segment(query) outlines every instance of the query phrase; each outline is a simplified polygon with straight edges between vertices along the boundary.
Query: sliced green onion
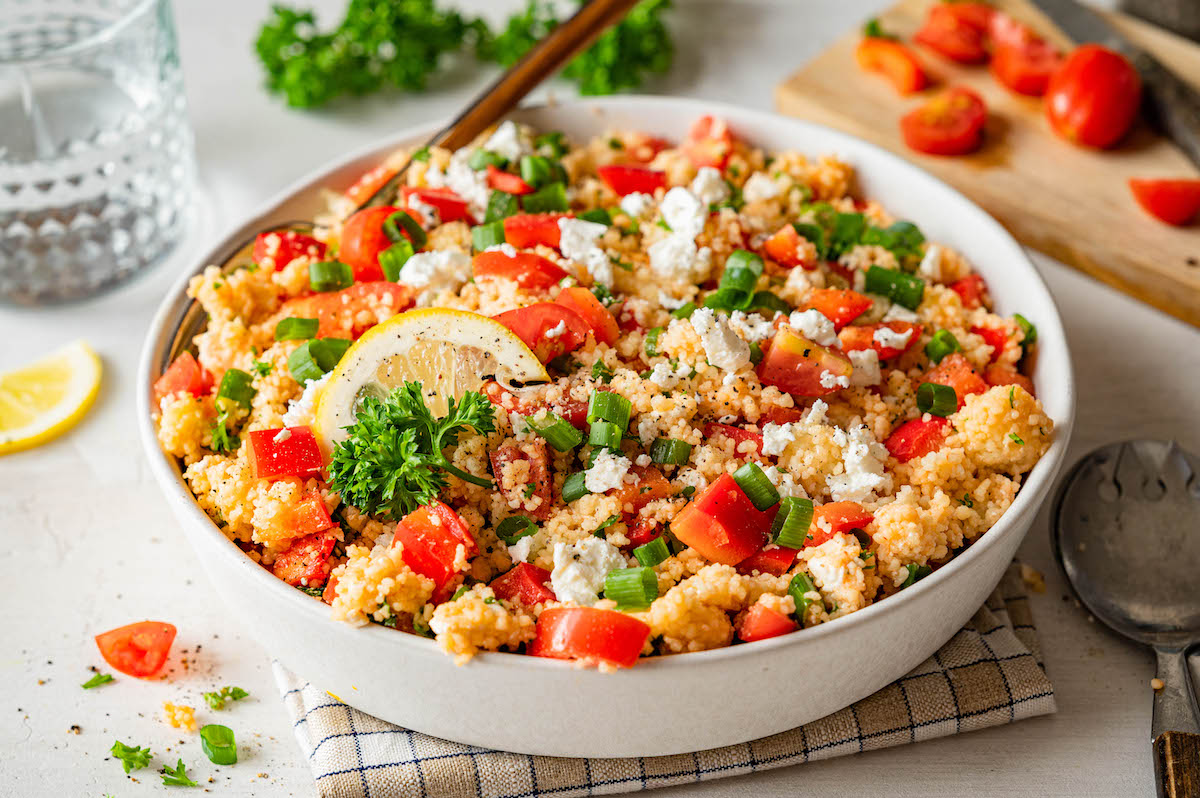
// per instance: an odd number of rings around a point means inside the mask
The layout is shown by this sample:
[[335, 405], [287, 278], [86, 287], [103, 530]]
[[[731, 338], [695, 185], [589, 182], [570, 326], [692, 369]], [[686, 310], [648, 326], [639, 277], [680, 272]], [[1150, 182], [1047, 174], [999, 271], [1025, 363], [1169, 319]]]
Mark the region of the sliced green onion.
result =
[[566, 182], [566, 173], [560, 163], [547, 157], [534, 155], [526, 155], [520, 159], [519, 170], [522, 179], [532, 187], [538, 188], [554, 182]]
[[648, 331], [645, 338], [645, 350], [647, 357], [651, 358], [656, 357], [660, 354], [658, 347], [658, 339], [665, 329], [661, 327], [655, 327]]
[[528, 425], [540, 435], [556, 450], [562, 452], [570, 451], [581, 444], [583, 440], [583, 433], [556, 414], [548, 413], [539, 419], [531, 418], [527, 420]]
[[498, 246], [505, 243], [505, 233], [502, 220], [473, 227], [471, 231], [473, 248], [478, 252], [482, 252], [494, 246]]
[[771, 531], [771, 541], [782, 547], [799, 549], [805, 546], [814, 513], [813, 503], [810, 499], [795, 497], [783, 497], [780, 502], [780, 507], [774, 519]]
[[305, 340], [313, 338], [319, 329], [319, 320], [314, 318], [287, 317], [277, 323], [274, 333], [275, 341], [292, 340]]
[[565, 212], [569, 207], [564, 184], [560, 182], [553, 182], [534, 192], [523, 197], [522, 206], [525, 212], [530, 213]]
[[492, 191], [489, 197], [483, 221], [485, 225], [501, 220], [519, 213], [519, 200], [514, 196], [500, 191]]
[[538, 530], [532, 519], [522, 515], [514, 515], [501, 521], [496, 528], [496, 534], [506, 545], [513, 545], [521, 538], [533, 534]]
[[780, 502], [780, 496], [776, 488], [760, 467], [756, 463], [748, 462], [734, 472], [733, 478], [758, 510], [763, 511]]
[[253, 377], [247, 372], [234, 368], [230, 368], [224, 373], [217, 394], [217, 398], [226, 398], [249, 409], [251, 401], [257, 392], [252, 386]]
[[748, 306], [748, 294], [738, 289], [719, 289], [704, 299], [703, 307], [722, 311], [745, 310]]
[[749, 346], [751, 363], [755, 365], [759, 364], [762, 360], [764, 356], [761, 346], [756, 342], [751, 342], [747, 345]]
[[307, 381], [318, 379], [335, 367], [351, 344], [351, 340], [334, 338], [321, 338], [307, 341], [291, 353], [288, 359], [289, 370], [295, 380], [302, 385]]
[[942, 417], [949, 416], [957, 410], [958, 402], [956, 391], [953, 387], [945, 385], [925, 382], [918, 387], [917, 394], [917, 406], [919, 411]]
[[631, 401], [618, 393], [607, 391], [598, 391], [590, 396], [587, 417], [587, 422], [591, 424], [598, 420], [611, 422], [623, 430], [627, 428], [631, 411]]
[[670, 313], [671, 317], [679, 319], [688, 319], [697, 308], [695, 303], [690, 301]]
[[495, 152], [480, 148], [472, 152], [468, 160], [468, 165], [472, 170], [479, 171], [485, 170], [490, 165], [499, 168], [503, 168], [507, 163], [507, 159]]
[[309, 264], [309, 284], [312, 291], [319, 292], [325, 292], [344, 289], [352, 285], [354, 281], [351, 266], [337, 261], [320, 261]]
[[660, 464], [681, 465], [688, 463], [693, 446], [683, 440], [664, 438], [657, 438], [653, 443], [650, 450], [650, 455], [652, 462]]
[[640, 567], [617, 569], [609, 572], [605, 579], [604, 596], [608, 599], [614, 600], [620, 609], [632, 609], [648, 607], [654, 599], [658, 597], [658, 583], [657, 576], [651, 567]]
[[539, 150], [545, 149], [550, 153], [552, 157], [560, 157], [567, 152], [567, 146], [564, 140], [564, 133], [561, 131], [552, 131], [539, 135], [534, 140], [534, 147]]
[[199, 730], [201, 741], [202, 750], [211, 762], [218, 765], [232, 765], [237, 763], [237, 754], [235, 737], [233, 731], [228, 727], [217, 724], [207, 724]]
[[937, 364], [947, 355], [961, 350], [961, 346], [954, 335], [950, 331], [943, 329], [935, 333], [925, 347], [926, 354], [933, 363]]
[[577, 215], [578, 218], [583, 220], [608, 226], [612, 224], [611, 216], [608, 210], [603, 208], [594, 208]]
[[586, 476], [585, 472], [574, 472], [566, 478], [563, 484], [561, 493], [564, 503], [569, 504], [590, 493], [585, 484]]
[[653, 567], [671, 557], [664, 535], [656, 538], [645, 544], [634, 549], [633, 554], [642, 567]]
[[1024, 350], [1037, 342], [1037, 330], [1036, 326], [1021, 314], [1014, 314], [1013, 318], [1023, 333], [1024, 337], [1021, 345]]
[[925, 284], [921, 279], [896, 269], [889, 269], [873, 265], [867, 271], [865, 277], [865, 292], [884, 295], [894, 302], [912, 310], [917, 310], [923, 297]]
[[927, 565], [918, 565], [914, 563], [910, 563], [905, 566], [908, 571], [908, 576], [902, 584], [901, 588], [909, 587], [932, 573], [932, 569]]
[[379, 253], [378, 260], [384, 275], [387, 280], [398, 283], [401, 270], [404, 265], [415, 253], [413, 245], [407, 238], [402, 238], [387, 249]]
[[789, 584], [787, 591], [792, 597], [796, 608], [795, 613], [797, 617], [802, 620], [808, 607], [813, 603], [813, 599], [807, 598], [806, 594], [816, 592], [815, 585], [807, 573], [799, 572], [793, 576]]
[[757, 310], [761, 309], [769, 311], [772, 315], [777, 312], [788, 314], [792, 311], [792, 306], [771, 291], [763, 290], [755, 293], [752, 298], [750, 305], [751, 309]]
[[456, 601], [471, 590], [466, 584], [462, 585], [455, 591], [450, 600], [451, 602]]
[[755, 287], [764, 269], [763, 259], [754, 253], [740, 249], [734, 251], [727, 259], [724, 271], [720, 279], [717, 292], [705, 300], [705, 307], [721, 309], [748, 309], [755, 295]]
[[427, 239], [427, 234], [418, 222], [407, 211], [397, 210], [388, 216], [384, 221], [382, 227], [384, 233], [391, 242], [398, 243], [402, 238], [407, 238], [412, 244], [414, 248], [418, 250], [425, 246]]
[[588, 441], [591, 446], [611, 449], [619, 449], [623, 433], [623, 428], [607, 421], [599, 420], [591, 424]]

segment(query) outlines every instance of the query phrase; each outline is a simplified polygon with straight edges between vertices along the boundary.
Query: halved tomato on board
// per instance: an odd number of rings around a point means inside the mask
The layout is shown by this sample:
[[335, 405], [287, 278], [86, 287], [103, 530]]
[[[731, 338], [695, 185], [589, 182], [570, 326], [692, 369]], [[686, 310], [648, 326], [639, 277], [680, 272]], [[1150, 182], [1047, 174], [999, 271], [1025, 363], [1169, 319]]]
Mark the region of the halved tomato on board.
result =
[[933, 98], [918, 108], [904, 115], [900, 121], [901, 131], [907, 146], [918, 152], [936, 155], [961, 155], [975, 151], [981, 146], [987, 118], [987, 109], [981, 97], [971, 90], [961, 87], [955, 87]]
[[881, 75], [891, 83], [898, 93], [905, 95], [921, 90], [928, 84], [927, 76], [920, 62], [912, 51], [902, 43], [893, 39], [874, 36], [868, 36], [860, 40], [855, 51], [856, 60], [861, 69]]
[[96, 636], [95, 641], [105, 661], [113, 668], [125, 674], [140, 678], [146, 678], [157, 674], [165, 663], [177, 631], [173, 624], [155, 621], [142, 621], [105, 632]]
[[573, 310], [557, 302], [541, 302], [504, 312], [493, 317], [511, 330], [545, 363], [563, 354], [573, 351], [583, 345], [591, 328], [583, 318]]
[[1096, 44], [1084, 44], [1074, 50], [1051, 77], [1046, 91], [1044, 104], [1046, 116], [1052, 127], [1059, 135], [1076, 144], [1098, 148], [1108, 148], [1120, 141], [1133, 124], [1141, 104], [1141, 79], [1138, 72], [1122, 54]]
[[982, 63], [988, 59], [986, 40], [994, 10], [986, 4], [966, 2], [939, 2], [931, 6], [924, 24], [914, 36], [914, 40], [959, 63]]
[[1200, 179], [1135, 179], [1129, 179], [1129, 186], [1136, 200], [1145, 211], [1161, 221], [1171, 225], [1181, 226], [1186, 225], [1194, 219], [1200, 211]]
[[1006, 14], [998, 12], [993, 14], [989, 30], [994, 43], [990, 66], [991, 73], [1001, 84], [1018, 93], [1033, 96], [1040, 96], [1045, 93], [1050, 77], [1061, 63], [1061, 55], [1057, 49], [1027, 26]]

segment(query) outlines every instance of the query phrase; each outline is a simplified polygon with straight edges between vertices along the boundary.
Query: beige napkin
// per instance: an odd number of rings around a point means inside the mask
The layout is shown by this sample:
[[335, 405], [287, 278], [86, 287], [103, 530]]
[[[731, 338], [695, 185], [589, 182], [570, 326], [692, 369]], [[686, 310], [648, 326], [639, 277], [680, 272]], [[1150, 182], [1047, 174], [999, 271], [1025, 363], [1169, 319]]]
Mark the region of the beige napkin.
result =
[[319, 795], [325, 798], [380, 798], [400, 795], [427, 798], [522, 798], [622, 793], [744, 774], [1005, 724], [1055, 711], [1053, 688], [1045, 673], [1019, 566], [1014, 562], [995, 591], [967, 625], [929, 659], [901, 679], [849, 707], [802, 727], [744, 744], [674, 756], [619, 759], [573, 759], [513, 754], [446, 741], [392, 725], [349, 707], [276, 664], [275, 673], [302, 750], [313, 770]]

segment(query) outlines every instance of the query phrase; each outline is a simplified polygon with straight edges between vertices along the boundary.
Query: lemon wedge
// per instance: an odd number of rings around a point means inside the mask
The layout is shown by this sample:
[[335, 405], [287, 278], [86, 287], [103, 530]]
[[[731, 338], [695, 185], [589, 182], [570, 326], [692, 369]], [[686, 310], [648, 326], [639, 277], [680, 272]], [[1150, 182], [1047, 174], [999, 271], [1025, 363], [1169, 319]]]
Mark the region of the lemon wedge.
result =
[[97, 395], [101, 379], [101, 362], [93, 350], [83, 341], [76, 341], [29, 365], [0, 374], [0, 455], [37, 446], [58, 436], [76, 424], [88, 410]]
[[448, 412], [448, 398], [459, 398], [466, 392], [480, 389], [489, 378], [505, 384], [543, 382], [550, 379], [541, 362], [519, 337], [501, 323], [485, 316], [460, 310], [433, 308], [404, 312], [370, 329], [346, 351], [316, 399], [313, 430], [327, 447], [347, 437], [344, 428], [354, 423], [359, 402], [364, 395], [382, 396], [406, 382], [421, 383], [426, 403], [435, 416], [442, 417]]

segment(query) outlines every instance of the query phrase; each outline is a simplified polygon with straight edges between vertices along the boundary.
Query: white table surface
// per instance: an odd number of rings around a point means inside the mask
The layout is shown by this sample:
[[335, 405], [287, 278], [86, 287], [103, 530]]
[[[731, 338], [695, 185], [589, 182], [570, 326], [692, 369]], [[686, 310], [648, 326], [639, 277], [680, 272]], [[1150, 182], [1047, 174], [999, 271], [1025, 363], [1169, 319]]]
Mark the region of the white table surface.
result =
[[[268, 654], [232, 618], [198, 567], [152, 482], [134, 433], [134, 378], [137, 354], [151, 314], [182, 265], [178, 257], [137, 283], [87, 304], [35, 312], [0, 308], [0, 368], [8, 368], [81, 335], [103, 356], [106, 377], [97, 405], [79, 428], [52, 445], [0, 459], [0, 511], [3, 643], [0, 667], [0, 795], [126, 796], [160, 794], [159, 778], [145, 769], [129, 780], [106, 754], [114, 739], [153, 747], [160, 760], [181, 755], [216, 794], [237, 795], [310, 795], [315, 790], [270, 677]], [[656, 794], [746, 795], [1039, 796], [1153, 795], [1149, 739], [1151, 654], [1108, 633], [1069, 600], [1050, 553], [1044, 512], [1022, 547], [1021, 556], [1045, 574], [1048, 588], [1032, 602], [1058, 700], [1058, 714], [1010, 726]], [[268, 0], [176, 0], [176, 13], [203, 184], [192, 248], [234, 223], [281, 187], [328, 159], [399, 128], [449, 114], [493, 73], [468, 63], [436, 79], [428, 94], [371, 98], [316, 112], [292, 112], [264, 93], [249, 44]], [[1200, 336], [1197, 331], [1039, 256], [1038, 262], [1061, 306], [1075, 359], [1080, 401], [1071, 459], [1102, 442], [1137, 436], [1175, 436], [1200, 451]], [[671, 19], [680, 51], [670, 76], [650, 83], [647, 91], [706, 97], [769, 109], [773, 85], [841, 31], [867, 17], [878, 1], [681, 0]], [[96, 690], [80, 691], [89, 665], [103, 665], [90, 636], [145, 616], [174, 621], [190, 665], [162, 683], [125, 678]], [[225, 722], [236, 730], [244, 751], [237, 767], [218, 769], [206, 762], [196, 741], [166, 727], [158, 716], [164, 699], [196, 704], [204, 721]], [[208, 712], [198, 694], [224, 684], [240, 685], [253, 695], [224, 713]], [[476, 1], [495, 15], [517, 3]], [[331, 12], [341, 0], [323, 0], [317, 7]], [[551, 91], [569, 97], [570, 88], [557, 83]]]

